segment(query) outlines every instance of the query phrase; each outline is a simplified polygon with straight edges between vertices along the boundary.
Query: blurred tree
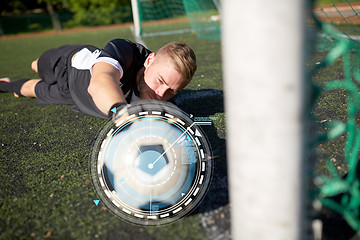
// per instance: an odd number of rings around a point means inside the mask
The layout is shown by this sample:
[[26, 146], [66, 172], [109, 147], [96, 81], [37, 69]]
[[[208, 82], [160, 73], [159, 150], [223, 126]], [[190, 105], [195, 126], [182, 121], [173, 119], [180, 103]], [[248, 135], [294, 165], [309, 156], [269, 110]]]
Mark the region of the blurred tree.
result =
[[53, 6], [58, 4], [62, 4], [64, 0], [38, 0], [39, 3], [44, 3], [46, 4], [46, 8], [51, 18], [52, 23], [55, 30], [61, 30], [61, 24], [54, 10], [54, 8]]
[[66, 0], [66, 4], [70, 11], [75, 13], [73, 20], [68, 24], [73, 25], [104, 25], [117, 23], [121, 23], [123, 18], [131, 18], [131, 0]]
[[100, 25], [105, 25], [125, 22], [127, 21], [131, 21], [131, 0], [0, 0], [0, 16], [6, 13], [20, 13], [34, 9], [46, 9], [50, 15], [53, 26], [56, 31], [62, 29], [57, 12], [65, 10], [71, 11], [74, 14], [73, 19], [65, 23], [65, 27], [89, 26]]
[[44, 8], [44, 4], [43, 3], [39, 3], [38, 0], [4, 0], [0, 1], [0, 13], [1, 15], [7, 13], [18, 13], [23, 12], [30, 9], [43, 8]]

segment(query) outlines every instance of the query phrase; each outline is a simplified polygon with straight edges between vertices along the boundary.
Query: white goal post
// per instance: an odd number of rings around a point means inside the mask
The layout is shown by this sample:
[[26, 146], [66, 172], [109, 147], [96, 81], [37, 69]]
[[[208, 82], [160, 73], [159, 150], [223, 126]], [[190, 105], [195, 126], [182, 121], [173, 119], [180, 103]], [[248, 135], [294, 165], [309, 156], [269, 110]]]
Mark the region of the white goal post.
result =
[[232, 224], [232, 235], [234, 240], [242, 239], [271, 240], [287, 239], [296, 240], [303, 239], [304, 208], [303, 175], [304, 164], [303, 157], [303, 137], [304, 124], [303, 117], [304, 43], [304, 35], [305, 1], [299, 0], [254, 0], [248, 1], [228, 0], [222, 2], [222, 40], [225, 104], [227, 123], [227, 135], [229, 182]]
[[141, 28], [140, 17], [139, 13], [138, 0], [131, 0], [131, 5], [132, 9], [133, 19], [134, 26], [133, 33], [135, 40], [135, 41], [140, 42], [141, 42]]

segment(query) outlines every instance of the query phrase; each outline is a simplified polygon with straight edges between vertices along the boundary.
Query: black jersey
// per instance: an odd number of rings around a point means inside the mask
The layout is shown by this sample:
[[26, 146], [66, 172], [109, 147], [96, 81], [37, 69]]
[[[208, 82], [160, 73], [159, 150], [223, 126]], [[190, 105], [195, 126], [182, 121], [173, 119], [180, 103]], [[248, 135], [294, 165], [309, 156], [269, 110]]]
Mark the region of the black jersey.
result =
[[120, 80], [120, 86], [128, 101], [130, 100], [131, 94], [128, 94], [134, 91], [138, 96], [138, 91], [136, 83], [136, 77], [138, 72], [143, 66], [146, 59], [149, 55], [151, 51], [147, 49], [141, 44], [132, 42], [128, 40], [122, 39], [114, 39], [108, 43], [101, 51], [100, 55], [98, 57], [99, 59], [103, 57], [109, 57], [118, 61], [123, 71], [123, 75]]
[[120, 86], [125, 96], [128, 103], [130, 103], [132, 94], [138, 95], [138, 90], [136, 81], [137, 73], [142, 67], [146, 59], [151, 52], [142, 45], [123, 39], [115, 39], [111, 41], [101, 50], [96, 47], [89, 45], [68, 45], [46, 51], [40, 57], [38, 63], [39, 75], [42, 80], [36, 85], [35, 90], [37, 98], [37, 104], [75, 104], [74, 110], [93, 116], [103, 118], [108, 118], [96, 106], [88, 92], [88, 87], [90, 82], [92, 66], [97, 62], [107, 62], [115, 66], [120, 72]]
[[[118, 68], [121, 73], [120, 86], [125, 96], [127, 102], [130, 103], [130, 100], [133, 93], [138, 94], [136, 79], [138, 71], [142, 68], [146, 59], [151, 52], [150, 50], [146, 49], [143, 45], [123, 39], [115, 39], [106, 44], [106, 46], [97, 54], [98, 48], [86, 46], [87, 49], [94, 58], [95, 55], [95, 62], [104, 61], [112, 64]], [[86, 114], [102, 118], [107, 118], [96, 106], [87, 90], [90, 82], [91, 74], [91, 65], [83, 67], [74, 66], [70, 61], [68, 75], [70, 92], [73, 100], [79, 111]], [[110, 62], [108, 60], [110, 57]]]

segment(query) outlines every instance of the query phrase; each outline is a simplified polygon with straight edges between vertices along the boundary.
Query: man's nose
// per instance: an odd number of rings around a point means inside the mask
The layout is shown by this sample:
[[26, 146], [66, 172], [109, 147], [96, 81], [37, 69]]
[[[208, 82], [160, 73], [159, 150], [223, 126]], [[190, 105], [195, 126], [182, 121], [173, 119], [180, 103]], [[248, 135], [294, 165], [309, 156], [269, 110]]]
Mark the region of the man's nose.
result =
[[156, 91], [156, 94], [161, 97], [163, 97], [168, 89], [170, 88], [164, 84], [160, 86], [159, 86]]

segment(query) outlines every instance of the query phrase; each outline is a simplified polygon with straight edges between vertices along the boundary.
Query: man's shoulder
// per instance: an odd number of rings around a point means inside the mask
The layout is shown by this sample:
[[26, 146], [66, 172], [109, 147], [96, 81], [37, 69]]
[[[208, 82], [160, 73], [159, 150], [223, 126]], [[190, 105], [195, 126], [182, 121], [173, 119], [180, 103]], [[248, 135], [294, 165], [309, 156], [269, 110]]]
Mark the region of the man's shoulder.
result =
[[109, 45], [114, 48], [120, 49], [122, 51], [126, 52], [126, 48], [127, 49], [140, 53], [148, 54], [152, 52], [143, 45], [139, 43], [134, 42], [127, 39], [124, 39], [118, 38], [110, 41], [107, 45], [107, 46]]
[[125, 39], [114, 39], [108, 42], [101, 52], [100, 57], [109, 57], [114, 59], [119, 62], [125, 73], [130, 70], [137, 71], [143, 64], [145, 60], [151, 52], [141, 44], [133, 42], [129, 40]]

